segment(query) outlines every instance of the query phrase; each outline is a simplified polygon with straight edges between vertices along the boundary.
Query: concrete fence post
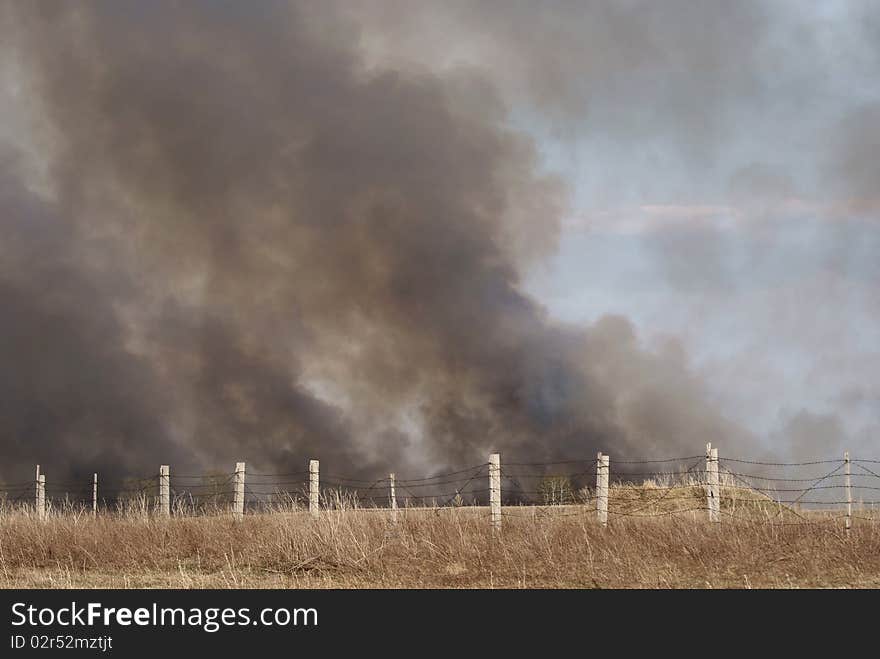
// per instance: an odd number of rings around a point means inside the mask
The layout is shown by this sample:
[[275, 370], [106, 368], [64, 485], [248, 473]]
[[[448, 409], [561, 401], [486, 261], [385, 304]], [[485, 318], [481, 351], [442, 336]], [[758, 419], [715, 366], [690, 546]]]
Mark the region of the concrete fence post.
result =
[[596, 488], [597, 516], [599, 523], [603, 526], [607, 526], [608, 512], [609, 485], [610, 457], [599, 452], [597, 456], [597, 473]]
[[238, 519], [242, 518], [244, 513], [245, 493], [245, 478], [246, 462], [237, 462], [235, 468], [234, 476], [233, 513], [234, 517]]
[[398, 505], [396, 496], [395, 479], [395, 473], [389, 473], [389, 490], [391, 514], [391, 519], [393, 523], [396, 523], [398, 518]]
[[37, 484], [36, 505], [37, 515], [39, 519], [45, 519], [47, 512], [45, 492], [46, 477], [44, 473], [40, 473], [37, 477]]
[[710, 522], [718, 522], [720, 519], [720, 493], [718, 463], [718, 448], [712, 448], [711, 443], [707, 443], [706, 447], [707, 497], [707, 502], [708, 518]]
[[309, 467], [309, 511], [313, 516], [317, 516], [319, 513], [319, 460], [310, 460]]
[[493, 532], [500, 532], [502, 523], [501, 504], [501, 478], [500, 453], [494, 453], [489, 456], [489, 495], [491, 526]]
[[39, 516], [40, 504], [40, 465], [38, 464], [36, 465], [34, 487], [35, 485], [34, 496], [34, 509], [35, 513]]
[[844, 453], [844, 477], [845, 493], [846, 501], [845, 530], [849, 535], [852, 525], [852, 500], [851, 477], [851, 466], [849, 453], [848, 451]]
[[94, 472], [93, 476], [92, 491], [92, 508], [93, 516], [97, 515], [98, 502], [98, 498], [97, 494], [98, 490], [98, 474]]
[[170, 466], [166, 465], [162, 465], [159, 472], [158, 483], [159, 488], [158, 491], [159, 498], [158, 505], [158, 511], [161, 516], [170, 516]]

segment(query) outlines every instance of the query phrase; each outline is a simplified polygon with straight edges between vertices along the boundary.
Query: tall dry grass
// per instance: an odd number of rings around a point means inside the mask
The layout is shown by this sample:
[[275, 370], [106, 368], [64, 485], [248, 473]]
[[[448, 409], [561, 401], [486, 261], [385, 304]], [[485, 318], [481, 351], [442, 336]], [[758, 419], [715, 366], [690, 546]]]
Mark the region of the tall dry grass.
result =
[[[672, 504], [647, 483], [642, 494], [633, 494], [634, 488], [613, 488], [611, 500], [612, 515], [607, 528], [600, 527], [590, 506], [506, 507], [501, 536], [493, 537], [489, 529], [487, 508], [402, 509], [394, 525], [387, 510], [351, 509], [352, 502], [337, 501], [337, 508], [314, 518], [293, 503], [236, 521], [220, 507], [211, 514], [190, 515], [182, 505], [170, 519], [154, 516], [146, 504], [97, 517], [76, 508], [53, 511], [43, 520], [24, 508], [0, 509], [0, 584], [4, 587], [342, 587], [453, 587], [624, 587], [880, 587], [880, 520], [858, 519], [848, 537], [838, 521], [810, 514], [811, 524], [782, 523], [769, 506], [716, 524], [708, 524], [702, 511], [655, 517], [627, 516], [624, 511], [664, 513]], [[696, 486], [693, 501], [701, 502], [702, 490]]]

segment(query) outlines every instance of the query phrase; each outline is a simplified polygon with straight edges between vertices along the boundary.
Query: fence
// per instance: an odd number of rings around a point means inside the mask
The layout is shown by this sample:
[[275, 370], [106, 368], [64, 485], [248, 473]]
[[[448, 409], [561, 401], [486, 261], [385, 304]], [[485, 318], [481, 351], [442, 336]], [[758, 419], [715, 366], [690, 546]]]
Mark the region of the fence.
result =
[[726, 521], [788, 525], [818, 525], [841, 524], [848, 533], [856, 520], [875, 522], [873, 493], [880, 491], [880, 459], [851, 459], [847, 452], [842, 459], [784, 463], [719, 457], [718, 449], [707, 445], [705, 454], [664, 459], [612, 461], [610, 455], [599, 453], [596, 459], [549, 462], [510, 462], [502, 466], [500, 454], [494, 452], [486, 463], [420, 478], [400, 478], [393, 473], [371, 480], [320, 473], [319, 460], [311, 460], [305, 471], [284, 473], [248, 472], [244, 462], [237, 463], [232, 473], [174, 474], [169, 465], [162, 465], [156, 475], [127, 479], [103, 490], [96, 472], [87, 482], [52, 482], [37, 466], [35, 481], [0, 485], [0, 497], [8, 504], [31, 506], [42, 519], [51, 510], [76, 508], [96, 514], [125, 510], [133, 506], [161, 515], [221, 512], [240, 518], [247, 513], [277, 510], [280, 503], [301, 506], [317, 517], [323, 509], [355, 509], [387, 512], [394, 523], [400, 510], [457, 508], [488, 509], [491, 530], [500, 532], [504, 517], [593, 515], [603, 527], [615, 518], [654, 518], [685, 515], [718, 523]]

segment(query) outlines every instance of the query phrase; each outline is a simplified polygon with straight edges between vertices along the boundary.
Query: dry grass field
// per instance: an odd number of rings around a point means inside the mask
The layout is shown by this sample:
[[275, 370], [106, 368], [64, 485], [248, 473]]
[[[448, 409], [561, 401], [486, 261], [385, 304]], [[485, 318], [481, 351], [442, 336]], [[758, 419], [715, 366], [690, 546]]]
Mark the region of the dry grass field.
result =
[[326, 511], [316, 518], [290, 507], [236, 519], [225, 513], [158, 517], [139, 510], [96, 516], [73, 510], [54, 512], [41, 521], [25, 509], [8, 508], [0, 513], [0, 586], [7, 588], [125, 587], [190, 588], [428, 588], [721, 588], [880, 587], [880, 519], [863, 510], [847, 536], [841, 520], [815, 513], [783, 513], [746, 492], [740, 499], [728, 502], [721, 524], [708, 523], [704, 510], [666, 514], [702, 504], [702, 488], [678, 490], [674, 498], [653, 484], [612, 490], [609, 526], [599, 526], [592, 506], [505, 507], [503, 532], [494, 539], [489, 529], [487, 509], [476, 507], [401, 510], [397, 524], [392, 524], [388, 510], [347, 508]]

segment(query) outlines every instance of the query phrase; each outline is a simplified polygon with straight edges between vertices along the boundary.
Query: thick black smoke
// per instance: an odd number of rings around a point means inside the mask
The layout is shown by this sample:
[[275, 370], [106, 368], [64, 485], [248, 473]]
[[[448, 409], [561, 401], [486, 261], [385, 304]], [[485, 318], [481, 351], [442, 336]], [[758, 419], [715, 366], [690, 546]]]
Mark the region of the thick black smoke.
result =
[[703, 443], [740, 434], [713, 411], [677, 345], [652, 353], [641, 349], [627, 320], [609, 317], [591, 328], [558, 327], [520, 288], [521, 264], [551, 248], [566, 201], [561, 183], [540, 174], [531, 141], [507, 128], [505, 110], [489, 81], [473, 73], [439, 75], [370, 70], [361, 65], [357, 26], [315, 3], [135, 2], [17, 3], [2, 17], [4, 51], [21, 63], [37, 153], [46, 170], [41, 182], [12, 154], [3, 155], [0, 257], [0, 433], [5, 473], [29, 473], [35, 461], [54, 473], [112, 469], [146, 474], [162, 461], [185, 467], [228, 467], [238, 459], [259, 467], [301, 469], [312, 456], [338, 473], [422, 470], [483, 461], [491, 448], [516, 458], [553, 459], [588, 457], [601, 450], [620, 456], [695, 453]]

